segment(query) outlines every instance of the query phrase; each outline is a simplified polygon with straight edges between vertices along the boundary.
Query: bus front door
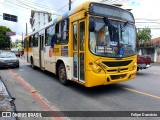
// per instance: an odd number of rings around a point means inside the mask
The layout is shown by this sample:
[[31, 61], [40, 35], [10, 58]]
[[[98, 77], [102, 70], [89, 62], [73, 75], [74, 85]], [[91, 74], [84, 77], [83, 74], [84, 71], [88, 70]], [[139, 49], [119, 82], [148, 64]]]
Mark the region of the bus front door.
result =
[[84, 83], [85, 81], [85, 75], [84, 68], [85, 70], [84, 65], [85, 65], [84, 62], [85, 64], [84, 60], [85, 58], [84, 51], [85, 47], [84, 49], [85, 31], [85, 21], [83, 20], [76, 22], [73, 23], [73, 73], [74, 79]]

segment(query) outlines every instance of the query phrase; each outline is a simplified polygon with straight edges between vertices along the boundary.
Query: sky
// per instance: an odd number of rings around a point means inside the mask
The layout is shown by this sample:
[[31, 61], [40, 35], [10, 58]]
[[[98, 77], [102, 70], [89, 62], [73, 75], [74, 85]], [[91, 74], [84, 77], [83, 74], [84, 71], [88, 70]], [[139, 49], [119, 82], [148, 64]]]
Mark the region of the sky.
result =
[[[45, 11], [55, 14], [61, 15], [67, 11], [68, 11], [68, 6], [69, 0], [45, 0], [45, 4], [43, 0], [0, 0], [0, 26], [5, 26], [9, 28], [14, 32], [16, 32], [16, 36], [11, 37], [12, 41], [15, 41], [18, 37], [18, 39], [22, 39], [22, 32], [24, 37], [26, 29], [26, 22], [28, 27], [28, 32], [32, 32], [31, 27], [29, 22], [31, 13], [31, 9], [33, 9]], [[150, 0], [91, 0], [94, 1], [106, 1], [105, 3], [111, 4], [120, 3], [118, 4], [123, 4], [122, 8], [129, 9], [131, 9], [136, 21], [136, 27], [139, 28], [149, 27], [151, 30], [152, 38], [160, 37], [160, 17], [159, 13], [160, 9], [159, 4], [160, 6], [160, 0], [153, 0], [154, 2]], [[6, 13], [18, 16], [18, 22], [12, 22], [4, 20], [3, 19], [3, 13]], [[72, 9], [76, 7], [78, 5], [89, 0], [72, 0]], [[54, 15], [53, 14], [53, 18], [58, 16]], [[159, 28], [159, 29], [155, 29], [155, 28]]]

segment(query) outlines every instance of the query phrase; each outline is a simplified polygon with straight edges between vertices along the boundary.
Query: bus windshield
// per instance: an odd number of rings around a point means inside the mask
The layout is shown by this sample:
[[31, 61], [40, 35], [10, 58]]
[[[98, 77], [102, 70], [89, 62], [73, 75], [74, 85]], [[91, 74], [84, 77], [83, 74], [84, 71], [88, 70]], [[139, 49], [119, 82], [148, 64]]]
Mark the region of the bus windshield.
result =
[[96, 55], [110, 57], [126, 57], [131, 56], [136, 54], [136, 45], [135, 47], [136, 41], [136, 31], [135, 26], [131, 24], [128, 22], [122, 22], [118, 21], [108, 20], [109, 24], [106, 24], [106, 23], [103, 18], [92, 18], [91, 16], [90, 20], [93, 19], [94, 19], [95, 23], [95, 29], [94, 31], [90, 31], [90, 39], [89, 37], [90, 42], [89, 47], [91, 52]]

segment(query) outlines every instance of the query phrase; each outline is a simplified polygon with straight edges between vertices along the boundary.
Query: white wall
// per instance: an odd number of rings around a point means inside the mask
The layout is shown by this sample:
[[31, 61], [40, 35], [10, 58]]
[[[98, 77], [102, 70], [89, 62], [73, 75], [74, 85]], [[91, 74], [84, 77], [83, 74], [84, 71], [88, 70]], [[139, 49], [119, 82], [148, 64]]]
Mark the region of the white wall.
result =
[[35, 12], [34, 16], [33, 17], [33, 21], [34, 21], [33, 25], [32, 30], [36, 31], [38, 29], [42, 27], [46, 24], [48, 23], [48, 14], [41, 13]]

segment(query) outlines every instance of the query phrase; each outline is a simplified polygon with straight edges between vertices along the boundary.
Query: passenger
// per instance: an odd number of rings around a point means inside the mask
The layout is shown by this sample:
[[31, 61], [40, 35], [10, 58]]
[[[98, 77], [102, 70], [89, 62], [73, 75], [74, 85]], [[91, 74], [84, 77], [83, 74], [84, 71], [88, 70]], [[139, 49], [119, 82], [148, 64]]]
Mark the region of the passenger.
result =
[[98, 32], [98, 37], [97, 38], [98, 40], [97, 45], [100, 46], [104, 46], [105, 40], [105, 35], [104, 28], [101, 28]]

